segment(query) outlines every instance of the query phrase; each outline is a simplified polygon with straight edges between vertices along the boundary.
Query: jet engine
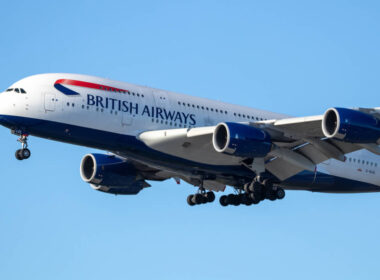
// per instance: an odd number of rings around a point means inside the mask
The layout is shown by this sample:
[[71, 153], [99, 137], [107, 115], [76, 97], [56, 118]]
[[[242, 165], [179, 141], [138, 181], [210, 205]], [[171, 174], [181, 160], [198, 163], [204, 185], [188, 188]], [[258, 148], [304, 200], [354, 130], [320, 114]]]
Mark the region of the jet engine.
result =
[[240, 157], [252, 158], [259, 157], [264, 157], [271, 151], [272, 143], [269, 134], [263, 130], [247, 125], [227, 122], [218, 124], [215, 129], [213, 135], [213, 143], [214, 149], [218, 152]]
[[322, 129], [325, 136], [329, 138], [333, 138], [352, 143], [376, 143], [380, 138], [380, 124], [378, 119], [369, 114], [351, 109], [341, 108], [330, 108], [325, 113], [322, 122]]
[[123, 194], [128, 195], [137, 194], [142, 189], [150, 186], [139, 174], [135, 167], [129, 162], [124, 159], [112, 155], [96, 154], [87, 154], [82, 158], [80, 169], [81, 178], [86, 182], [90, 184], [93, 189], [104, 192], [114, 194]]

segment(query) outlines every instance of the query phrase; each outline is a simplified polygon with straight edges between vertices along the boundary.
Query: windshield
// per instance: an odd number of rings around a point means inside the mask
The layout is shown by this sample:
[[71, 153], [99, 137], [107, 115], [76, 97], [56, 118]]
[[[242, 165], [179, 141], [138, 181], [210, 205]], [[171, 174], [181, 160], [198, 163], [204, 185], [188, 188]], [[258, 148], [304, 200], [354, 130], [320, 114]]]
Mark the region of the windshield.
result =
[[17, 93], [26, 94], [27, 92], [22, 88], [9, 88], [4, 92], [13, 92]]

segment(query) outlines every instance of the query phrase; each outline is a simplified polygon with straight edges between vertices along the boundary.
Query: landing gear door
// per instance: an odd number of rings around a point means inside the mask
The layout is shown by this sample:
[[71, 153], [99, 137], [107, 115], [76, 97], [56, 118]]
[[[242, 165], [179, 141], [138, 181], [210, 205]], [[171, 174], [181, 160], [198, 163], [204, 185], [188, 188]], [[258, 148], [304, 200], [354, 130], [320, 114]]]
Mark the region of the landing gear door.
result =
[[44, 105], [45, 111], [55, 111], [55, 107], [56, 101], [55, 94], [47, 93], [46, 93], [44, 97]]

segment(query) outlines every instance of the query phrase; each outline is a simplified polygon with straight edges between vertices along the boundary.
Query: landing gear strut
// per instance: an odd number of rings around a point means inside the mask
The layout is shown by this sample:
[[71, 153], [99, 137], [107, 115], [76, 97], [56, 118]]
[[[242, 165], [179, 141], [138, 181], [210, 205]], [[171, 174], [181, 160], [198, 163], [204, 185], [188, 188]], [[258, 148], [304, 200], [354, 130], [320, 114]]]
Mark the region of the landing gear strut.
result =
[[27, 138], [28, 136], [27, 134], [23, 134], [19, 137], [18, 141], [22, 144], [22, 148], [17, 150], [15, 153], [15, 155], [16, 159], [20, 160], [24, 160], [29, 158], [31, 155], [31, 153], [29, 149], [28, 148]]
[[210, 203], [214, 201], [215, 199], [215, 195], [212, 191], [206, 192], [206, 190], [202, 187], [200, 187], [198, 193], [191, 195], [190, 194], [187, 198], [187, 203], [191, 206], [202, 204]]

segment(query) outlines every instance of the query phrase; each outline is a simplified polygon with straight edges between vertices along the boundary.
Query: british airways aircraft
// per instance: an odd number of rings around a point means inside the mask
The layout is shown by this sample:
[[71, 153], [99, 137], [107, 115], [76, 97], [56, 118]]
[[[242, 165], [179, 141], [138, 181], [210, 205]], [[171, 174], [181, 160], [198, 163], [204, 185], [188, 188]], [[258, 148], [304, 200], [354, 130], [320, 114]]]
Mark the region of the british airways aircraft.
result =
[[81, 178], [96, 190], [113, 194], [133, 195], [150, 186], [146, 181], [162, 181], [173, 177], [178, 183], [182, 180], [197, 187], [197, 192], [188, 196], [187, 201], [191, 206], [215, 201], [215, 192], [224, 191], [228, 185], [234, 192], [220, 196], [220, 205], [251, 205], [267, 199], [271, 201], [284, 198], [286, 190], [305, 190], [317, 192], [342, 193], [380, 192], [380, 108], [330, 108], [323, 115], [302, 117], [294, 117], [146, 87], [91, 76], [74, 74], [44, 74], [28, 77], [17, 82], [0, 94], [0, 123], [17, 136], [22, 146], [15, 155], [18, 160], [24, 160], [32, 156], [28, 146], [28, 135], [104, 150], [105, 154], [88, 154], [83, 157], [80, 167]]

